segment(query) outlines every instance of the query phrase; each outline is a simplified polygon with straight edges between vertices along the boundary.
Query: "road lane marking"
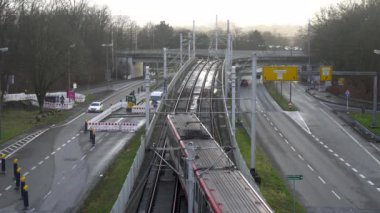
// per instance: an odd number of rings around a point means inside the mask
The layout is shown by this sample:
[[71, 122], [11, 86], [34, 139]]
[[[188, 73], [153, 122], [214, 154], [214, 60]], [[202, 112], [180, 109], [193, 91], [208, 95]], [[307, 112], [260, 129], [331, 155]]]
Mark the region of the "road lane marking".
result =
[[73, 122], [85, 114], [87, 112], [84, 112], [82, 113], [67, 123], [62, 126], [65, 126]]
[[51, 155], [53, 155], [57, 152], [52, 152]]
[[80, 159], [81, 161], [84, 160], [84, 158], [88, 155], [85, 155]]
[[36, 169], [38, 167], [34, 166], [31, 168], [32, 171]]
[[292, 145], [291, 148], [294, 152], [296, 151], [294, 147]]
[[76, 136], [79, 136], [81, 134], [77, 133]]
[[0, 198], [2, 196], [1, 192], [0, 194]]
[[4, 189], [6, 190], [4, 191], [7, 191], [12, 188], [12, 185], [10, 185]]
[[369, 185], [370, 184], [372, 186], [375, 184], [371, 181], [367, 181]]
[[359, 176], [363, 179], [367, 178], [362, 174], [359, 174]]
[[51, 157], [49, 156], [47, 156], [46, 155], [45, 160], [47, 160]]
[[78, 164], [73, 165], [72, 169], [74, 169], [78, 166], [77, 165]]
[[323, 146], [327, 149], [330, 148], [326, 145]]
[[68, 140], [67, 143], [70, 143], [71, 141], [72, 140]]
[[336, 157], [338, 157], [340, 156], [336, 153], [334, 153], [335, 158]]
[[343, 158], [339, 158], [340, 160], [340, 161], [344, 162], [345, 160]]
[[61, 150], [61, 147], [59, 147], [56, 149], [57, 151]]
[[322, 145], [323, 145], [325, 144], [321, 141], [318, 142]]
[[376, 146], [374, 144], [370, 143], [370, 145], [378, 151], [380, 152], [380, 149]]
[[354, 168], [351, 169], [356, 173], [358, 172], [358, 170]]
[[303, 162], [304, 158], [299, 154], [298, 155], [298, 156]]
[[308, 164], [307, 163], [308, 168], [312, 171], [314, 171], [314, 169]]
[[95, 147], [94, 146], [89, 150], [92, 151], [93, 151]]
[[318, 141], [319, 141], [319, 138], [316, 137], [315, 140]]
[[73, 140], [77, 137], [72, 137], [71, 140]]
[[62, 144], [62, 147], [65, 147], [66, 145], [67, 144]]
[[49, 191], [44, 197], [43, 199], [45, 200], [51, 193], [51, 191]]
[[283, 137], [282, 133], [279, 133], [280, 137]]
[[378, 192], [379, 191], [380, 193], [380, 188], [376, 188]]
[[346, 166], [350, 167], [351, 165], [349, 163], [345, 163], [346, 165]]
[[270, 125], [273, 126], [273, 124], [274, 123], [270, 122]]
[[331, 149], [327, 150], [332, 153], [333, 153], [333, 150]]
[[279, 131], [278, 130], [275, 126], [274, 129], [275, 131]]
[[28, 172], [26, 172], [22, 175], [26, 177], [27, 176], [31, 173]]
[[310, 135], [314, 138], [317, 137], [313, 134]]
[[37, 164], [42, 165], [43, 163], [43, 161], [41, 161]]
[[318, 176], [318, 177], [323, 184], [327, 184], [326, 183], [322, 177]]
[[339, 195], [333, 190], [331, 192], [340, 200], [341, 199]]
[[375, 157], [358, 141], [350, 134], [348, 133], [346, 129], [345, 129], [336, 121], [326, 112], [322, 109], [319, 109], [324, 113], [337, 125], [338, 125], [338, 127], [348, 135], [355, 143], [369, 155], [378, 165], [380, 165], [380, 161]]
[[288, 140], [286, 139], [283, 140], [288, 144], [289, 144]]

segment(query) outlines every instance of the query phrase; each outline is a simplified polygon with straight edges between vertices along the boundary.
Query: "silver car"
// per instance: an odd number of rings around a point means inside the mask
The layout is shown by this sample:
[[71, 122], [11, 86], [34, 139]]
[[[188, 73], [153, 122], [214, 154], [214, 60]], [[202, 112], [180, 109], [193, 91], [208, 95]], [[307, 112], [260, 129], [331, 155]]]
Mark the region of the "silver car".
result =
[[92, 102], [88, 108], [88, 112], [103, 112], [103, 104], [100, 102]]

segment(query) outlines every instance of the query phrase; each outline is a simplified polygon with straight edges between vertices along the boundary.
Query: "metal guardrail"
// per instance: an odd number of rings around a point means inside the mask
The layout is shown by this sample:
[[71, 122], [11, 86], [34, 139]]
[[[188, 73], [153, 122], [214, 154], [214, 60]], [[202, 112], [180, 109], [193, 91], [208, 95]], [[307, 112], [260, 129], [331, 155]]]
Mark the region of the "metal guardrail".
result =
[[[141, 139], [141, 144], [137, 152], [136, 156], [129, 172], [121, 190], [119, 193], [118, 197], [113, 206], [110, 213], [125, 213], [126, 206], [130, 196], [139, 171], [145, 156], [145, 147], [148, 146], [154, 128], [153, 128], [157, 121], [158, 115], [155, 114], [152, 119], [152, 121], [146, 135], [146, 139]], [[183, 65], [173, 78], [168, 87], [168, 92], [174, 87], [175, 83], [178, 79], [182, 72], [192, 63], [195, 58], [194, 57], [189, 60], [183, 64]], [[165, 104], [160, 104], [160, 105], [157, 111], [161, 111]]]

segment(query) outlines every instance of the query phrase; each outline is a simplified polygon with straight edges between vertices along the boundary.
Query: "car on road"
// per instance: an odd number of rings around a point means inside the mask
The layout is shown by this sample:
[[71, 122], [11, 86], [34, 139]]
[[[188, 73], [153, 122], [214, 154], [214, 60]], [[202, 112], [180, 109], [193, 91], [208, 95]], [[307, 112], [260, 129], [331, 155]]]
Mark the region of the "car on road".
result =
[[88, 112], [103, 112], [103, 104], [101, 102], [97, 101], [96, 102], [92, 102], [89, 106], [88, 108]]
[[240, 86], [244, 87], [248, 86], [248, 80], [246, 79], [242, 79], [241, 82]]

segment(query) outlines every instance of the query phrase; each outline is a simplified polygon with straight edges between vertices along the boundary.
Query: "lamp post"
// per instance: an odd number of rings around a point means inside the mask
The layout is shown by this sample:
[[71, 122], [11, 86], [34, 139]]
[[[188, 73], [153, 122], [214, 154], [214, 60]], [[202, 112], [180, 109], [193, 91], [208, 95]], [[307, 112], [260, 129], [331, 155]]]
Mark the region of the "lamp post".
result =
[[[376, 127], [377, 125], [376, 113], [377, 111], [377, 85], [378, 77], [376, 74], [374, 77], [373, 98], [373, 110], [372, 121], [371, 125], [372, 127]], [[374, 52], [374, 54], [380, 55], [380, 50], [376, 49], [372, 52]]]
[[108, 47], [113, 47], [113, 44], [111, 43], [109, 44], [102, 44], [101, 46], [106, 48], [106, 78], [107, 82], [110, 82], [110, 75], [108, 67]]
[[[1, 120], [2, 114], [2, 98], [3, 98], [1, 95], [0, 100], [0, 140], [2, 137], [2, 130], [1, 126], [2, 128], [1, 124], [2, 118]], [[0, 48], [1, 58], [2, 62], [3, 60], [2, 53], [4, 53], [8, 51], [8, 47], [2, 47], [4, 48]], [[2, 93], [2, 84], [1, 86], [2, 80], [2, 71], [0, 68], [0, 90]]]
[[76, 45], [74, 44], [72, 44], [68, 46], [68, 91], [72, 90], [71, 89], [71, 79], [70, 64], [70, 57], [71, 59], [70, 54], [70, 49], [75, 48]]

